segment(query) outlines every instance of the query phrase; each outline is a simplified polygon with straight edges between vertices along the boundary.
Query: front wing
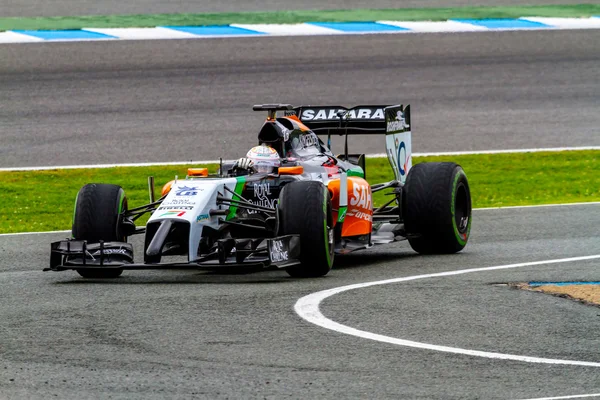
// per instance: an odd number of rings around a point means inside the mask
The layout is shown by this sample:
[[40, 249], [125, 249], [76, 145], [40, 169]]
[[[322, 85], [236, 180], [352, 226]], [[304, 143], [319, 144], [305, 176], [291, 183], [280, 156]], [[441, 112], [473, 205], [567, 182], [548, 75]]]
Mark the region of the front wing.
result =
[[133, 247], [130, 243], [120, 242], [102, 242], [89, 244], [85, 241], [69, 239], [51, 243], [50, 266], [43, 271], [85, 270], [140, 270], [163, 269], [202, 269], [213, 270], [241, 268], [259, 269], [271, 267], [284, 268], [300, 264], [300, 240], [299, 235], [286, 235], [267, 239], [221, 239], [216, 242], [213, 251], [189, 262], [157, 263], [149, 263], [135, 264], [133, 256]]

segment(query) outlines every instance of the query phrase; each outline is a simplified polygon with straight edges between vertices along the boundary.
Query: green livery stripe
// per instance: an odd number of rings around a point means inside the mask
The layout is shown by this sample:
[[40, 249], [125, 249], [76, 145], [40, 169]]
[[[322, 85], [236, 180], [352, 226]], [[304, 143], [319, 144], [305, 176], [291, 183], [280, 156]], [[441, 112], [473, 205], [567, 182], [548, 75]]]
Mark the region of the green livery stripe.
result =
[[[237, 182], [234, 191], [237, 195], [241, 196], [242, 193], [244, 189], [246, 182], [246, 176], [239, 176], [241, 177], [236, 177]], [[226, 218], [226, 220], [230, 220], [236, 216], [237, 208], [239, 208], [235, 205], [231, 205], [229, 208], [229, 213]], [[236, 200], [240, 200], [239, 198]]]
[[338, 223], [342, 223], [344, 221], [347, 211], [347, 206], [341, 206], [338, 211], [338, 217], [337, 221]]
[[349, 176], [355, 176], [359, 177], [364, 178], [364, 173], [363, 169], [359, 166], [356, 166], [346, 171], [348, 177]]

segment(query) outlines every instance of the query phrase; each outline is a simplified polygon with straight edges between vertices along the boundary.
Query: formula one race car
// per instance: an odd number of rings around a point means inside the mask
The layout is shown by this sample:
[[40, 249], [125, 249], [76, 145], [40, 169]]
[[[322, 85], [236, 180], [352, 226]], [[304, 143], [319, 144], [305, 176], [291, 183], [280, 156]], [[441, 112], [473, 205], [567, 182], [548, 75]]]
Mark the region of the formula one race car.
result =
[[[471, 199], [468, 181], [463, 169], [454, 163], [423, 163], [412, 166], [410, 106], [358, 106], [351, 108], [336, 106], [299, 106], [269, 104], [254, 106], [254, 111], [266, 111], [268, 116], [258, 135], [258, 142], [276, 150], [282, 163], [275, 171], [243, 174], [234, 163], [221, 163], [218, 173], [210, 176], [205, 168], [189, 168], [186, 179], [177, 179], [165, 185], [161, 198], [155, 202], [153, 177], [149, 178], [150, 204], [128, 210], [125, 192], [120, 186], [108, 184], [86, 184], [77, 194], [71, 239], [51, 243], [50, 271], [75, 270], [85, 278], [113, 278], [130, 269], [163, 269], [284, 268], [293, 277], [314, 277], [326, 275], [332, 268], [334, 256], [404, 239], [419, 253], [454, 253], [463, 249], [469, 238], [471, 223]], [[365, 180], [365, 155], [348, 153], [348, 135], [365, 134], [384, 137], [389, 161], [396, 178], [390, 182], [370, 184]], [[143, 263], [134, 263], [133, 246], [126, 241], [128, 236], [144, 233]], [[329, 150], [331, 135], [345, 135], [344, 154], [336, 156]], [[388, 189], [391, 199], [385, 204], [374, 208], [371, 193]], [[146, 226], [136, 228], [134, 221], [145, 213], [152, 213]], [[171, 256], [180, 256], [169, 262], [163, 261]], [[317, 135], [327, 136], [326, 145]]]

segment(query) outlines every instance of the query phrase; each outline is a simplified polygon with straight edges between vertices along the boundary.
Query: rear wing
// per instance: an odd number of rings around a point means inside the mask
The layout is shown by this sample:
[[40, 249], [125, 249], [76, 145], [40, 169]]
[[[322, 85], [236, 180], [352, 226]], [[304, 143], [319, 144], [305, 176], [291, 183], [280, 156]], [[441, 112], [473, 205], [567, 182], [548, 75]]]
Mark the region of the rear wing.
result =
[[[294, 108], [293, 114], [299, 118], [301, 122], [318, 135], [346, 135], [346, 155], [347, 153], [347, 135], [368, 134], [378, 134], [385, 135], [386, 145], [386, 153], [395, 175], [396, 180], [404, 183], [407, 175], [412, 165], [411, 148], [411, 128], [410, 105], [394, 105], [390, 106], [380, 105], [362, 105], [349, 108], [338, 106], [302, 106]], [[285, 115], [292, 114], [290, 109]]]

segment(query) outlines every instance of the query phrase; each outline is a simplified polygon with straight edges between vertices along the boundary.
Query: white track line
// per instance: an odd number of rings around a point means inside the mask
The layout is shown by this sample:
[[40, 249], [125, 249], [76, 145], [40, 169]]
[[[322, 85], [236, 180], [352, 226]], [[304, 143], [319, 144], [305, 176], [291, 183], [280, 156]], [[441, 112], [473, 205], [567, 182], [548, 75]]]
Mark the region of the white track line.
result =
[[596, 205], [600, 205], [600, 200], [595, 202], [588, 202], [566, 203], [552, 204], [530, 205], [511, 206], [497, 207], [490, 207], [478, 208], [472, 209], [475, 211], [498, 210], [503, 209], [509, 209], [532, 208], [554, 207], [567, 206], [575, 206]]
[[[596, 205], [600, 205], [600, 202], [579, 202], [577, 203], [548, 204], [536, 205], [510, 206], [502, 207], [475, 208], [472, 210], [477, 211], [498, 210], [509, 209], [529, 208], [548, 207], [562, 207], [579, 206]], [[61, 233], [70, 232], [70, 230], [60, 230], [58, 231], [50, 231], [28, 232], [6, 233], [0, 233], [0, 237], [5, 236], [30, 235], [37, 234], [46, 234]]]
[[373, 286], [423, 279], [452, 276], [476, 272], [483, 272], [524, 267], [580, 261], [596, 259], [600, 259], [600, 254], [594, 255], [514, 264], [480, 268], [476, 268], [413, 276], [370, 282], [349, 285], [317, 292], [300, 298], [295, 305], [295, 310], [300, 317], [311, 323], [330, 330], [366, 339], [403, 346], [450, 353], [495, 359], [559, 365], [569, 365], [593, 367], [600, 367], [600, 362], [595, 362], [546, 358], [491, 352], [437, 345], [401, 339], [377, 334], [353, 328], [336, 322], [325, 317], [320, 311], [319, 306], [322, 301], [331, 296], [348, 291]]
[[[503, 150], [468, 151], [442, 152], [418, 153], [413, 153], [413, 157], [449, 156], [466, 155], [502, 154], [519, 153], [553, 152], [568, 151], [598, 150], [600, 150], [600, 146], [582, 146], [580, 147], [568, 147], [546, 148], [513, 149]], [[366, 158], [385, 158], [387, 157], [386, 153], [377, 153], [375, 154], [367, 155]]]
[[539, 398], [523, 399], [524, 400], [550, 400], [571, 399], [585, 398], [594, 397], [600, 397], [600, 393], [595, 393], [597, 394], [592, 394], [572, 395], [568, 396], [550, 397]]
[[[79, 169], [102, 168], [127, 167], [138, 167], [159, 166], [176, 165], [199, 164], [218, 164], [221, 160], [213, 160], [170, 162], [162, 162], [113, 164], [79, 165], [57, 166], [21, 167], [16, 167], [0, 168], [0, 171], [4, 171], [8, 172], [15, 171], [35, 171], [65, 169]], [[517, 153], [549, 152], [572, 151], [595, 150], [600, 150], [600, 146], [584, 146], [582, 147], [537, 148], [527, 149], [493, 150], [477, 151], [438, 152], [422, 153], [413, 153], [413, 157], [451, 156], [456, 155], [475, 155], [494, 154]], [[367, 154], [366, 158], [387, 158], [386, 153]]]
[[27, 235], [48, 234], [65, 233], [69, 233], [72, 231], [70, 230], [60, 230], [56, 231], [48, 231], [28, 232], [7, 233], [0, 234], [0, 237], [5, 236], [14, 236]]

